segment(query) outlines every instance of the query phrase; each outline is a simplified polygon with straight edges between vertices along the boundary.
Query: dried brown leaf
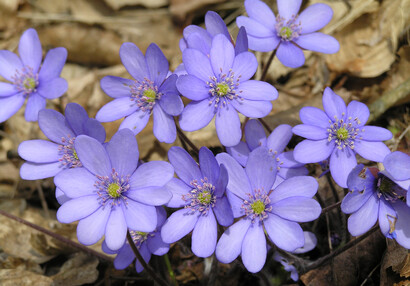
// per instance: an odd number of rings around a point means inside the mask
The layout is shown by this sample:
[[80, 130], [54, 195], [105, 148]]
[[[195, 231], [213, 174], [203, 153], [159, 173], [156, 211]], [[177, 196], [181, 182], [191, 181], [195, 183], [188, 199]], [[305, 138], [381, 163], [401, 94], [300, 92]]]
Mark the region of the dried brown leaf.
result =
[[167, 0], [104, 0], [105, 3], [115, 10], [118, 10], [125, 6], [133, 6], [140, 5], [149, 8], [157, 8], [165, 6], [167, 6], [169, 1]]
[[4, 286], [15, 286], [32, 285], [45, 286], [52, 285], [53, 281], [51, 278], [28, 271], [16, 269], [0, 269], [0, 284]]

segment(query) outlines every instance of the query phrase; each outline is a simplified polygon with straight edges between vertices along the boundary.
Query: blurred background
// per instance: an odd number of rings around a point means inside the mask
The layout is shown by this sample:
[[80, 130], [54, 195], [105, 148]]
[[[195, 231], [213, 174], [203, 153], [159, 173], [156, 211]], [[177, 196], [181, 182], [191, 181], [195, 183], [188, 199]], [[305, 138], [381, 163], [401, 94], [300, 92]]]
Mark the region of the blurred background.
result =
[[[100, 88], [99, 80], [106, 75], [130, 77], [120, 62], [119, 49], [123, 42], [133, 42], [144, 52], [150, 43], [155, 42], [163, 51], [173, 71], [181, 62], [182, 58], [178, 43], [185, 26], [192, 24], [203, 26], [205, 12], [209, 10], [218, 11], [235, 39], [238, 30], [234, 18], [245, 13], [243, 1], [202, 0], [0, 0], [0, 48], [16, 52], [21, 34], [30, 27], [37, 29], [45, 54], [49, 49], [61, 46], [68, 50], [68, 59], [62, 73], [69, 85], [67, 93], [61, 98], [48, 102], [48, 107], [62, 112], [68, 102], [80, 103], [92, 118], [105, 103], [112, 101]], [[298, 125], [300, 108], [307, 105], [322, 108], [321, 100], [323, 89], [328, 85], [346, 101], [359, 100], [367, 104], [372, 112], [371, 124], [382, 126], [393, 132], [394, 138], [386, 143], [391, 149], [409, 153], [410, 135], [410, 49], [409, 44], [410, 0], [303, 0], [302, 8], [317, 2], [329, 4], [334, 12], [333, 20], [321, 31], [337, 38], [342, 49], [334, 55], [305, 52], [306, 62], [303, 67], [296, 69], [285, 68], [275, 59], [269, 70], [267, 80], [279, 90], [279, 98], [274, 102], [272, 112], [265, 120], [272, 129], [280, 124]], [[108, 285], [152, 285], [144, 274], [137, 277], [132, 267], [116, 272], [111, 263], [80, 251], [24, 225], [0, 215], [0, 285], [81, 285], [85, 284]], [[53, 180], [27, 181], [19, 179], [19, 167], [22, 163], [17, 154], [18, 145], [24, 140], [41, 138], [45, 139], [36, 122], [25, 122], [23, 108], [0, 126], [0, 209], [8, 212], [76, 241], [75, 224], [65, 225], [56, 222], [55, 213], [59, 206], [54, 197]], [[340, 255], [331, 263], [309, 272], [301, 277], [300, 285], [329, 285], [327, 281], [333, 281], [334, 285], [389, 285], [410, 285], [410, 268], [408, 252], [376, 232], [352, 249]], [[211, 276], [212, 259], [198, 259], [191, 253], [188, 238], [170, 248], [170, 259], [180, 285], [200, 285], [199, 280], [213, 281], [218, 285], [246, 285], [253, 282], [262, 285], [280, 285], [292, 282], [278, 263], [269, 262], [260, 273], [253, 275], [244, 270], [239, 260], [229, 265], [220, 264], [217, 277]], [[336, 246], [349, 240], [340, 211], [334, 210], [308, 229], [314, 228], [321, 246], [306, 256], [315, 259], [331, 251], [327, 245], [327, 235], [331, 234]], [[152, 135], [152, 118], [147, 127], [137, 136], [141, 157], [144, 161], [168, 159], [166, 154], [171, 145], [159, 142]], [[207, 146], [221, 152], [213, 123], [202, 130], [186, 134], [198, 146]], [[320, 196], [326, 206], [345, 196], [343, 190], [338, 188], [336, 196], [325, 179], [320, 178]], [[105, 124], [108, 139], [116, 132], [121, 120]], [[261, 66], [254, 78], [258, 79], [269, 54], [256, 53]], [[152, 265], [166, 272], [164, 261], [153, 258]], [[318, 176], [321, 172], [320, 167], [311, 165], [311, 175]], [[291, 149], [300, 140], [295, 137], [290, 144]], [[265, 1], [276, 11], [275, 1]], [[91, 247], [99, 253], [101, 243]], [[180, 145], [178, 138], [173, 145]]]

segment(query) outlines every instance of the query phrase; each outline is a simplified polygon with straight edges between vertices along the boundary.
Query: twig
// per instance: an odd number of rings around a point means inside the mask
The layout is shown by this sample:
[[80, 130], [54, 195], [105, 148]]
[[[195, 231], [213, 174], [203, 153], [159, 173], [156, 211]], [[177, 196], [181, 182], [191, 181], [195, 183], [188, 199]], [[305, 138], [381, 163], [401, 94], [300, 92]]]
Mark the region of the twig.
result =
[[401, 134], [398, 138], [395, 143], [392, 151], [396, 151], [400, 142], [406, 134], [410, 129], [410, 124]]
[[331, 238], [330, 231], [329, 214], [327, 213], [325, 213], [326, 223], [327, 228], [328, 244], [330, 252], [334, 251], [333, 250]]
[[263, 81], [265, 81], [268, 70], [276, 54], [277, 49], [278, 47], [270, 54], [270, 56], [263, 69], [260, 80]]
[[270, 133], [272, 133], [272, 130], [268, 125], [262, 118], [258, 118], [258, 119], [262, 124], [266, 130]]
[[177, 124], [176, 127], [177, 132], [181, 139], [185, 141], [191, 148], [196, 154], [199, 154], [199, 150], [198, 149], [195, 145], [183, 132]]
[[367, 281], [377, 269], [378, 268], [381, 266], [381, 262], [379, 262], [372, 270], [368, 275], [364, 281], [360, 284], [360, 286], [364, 286], [365, 285]]
[[328, 212], [333, 209], [337, 207], [341, 204], [341, 201], [338, 202], [322, 209], [322, 213], [321, 214], [327, 213]]
[[147, 264], [141, 255], [132, 238], [129, 231], [127, 233], [127, 239], [136, 257], [143, 267], [153, 279], [156, 282], [160, 285], [165, 286], [169, 286], [168, 283], [163, 280], [163, 279], [156, 275], [155, 271]]
[[81, 244], [75, 242], [65, 237], [51, 231], [40, 226], [27, 221], [19, 217], [13, 215], [2, 210], [0, 210], [0, 214], [13, 220], [23, 224], [32, 228], [36, 230], [54, 238], [72, 247], [80, 250], [106, 261], [112, 262], [113, 260], [112, 258], [100, 253]]

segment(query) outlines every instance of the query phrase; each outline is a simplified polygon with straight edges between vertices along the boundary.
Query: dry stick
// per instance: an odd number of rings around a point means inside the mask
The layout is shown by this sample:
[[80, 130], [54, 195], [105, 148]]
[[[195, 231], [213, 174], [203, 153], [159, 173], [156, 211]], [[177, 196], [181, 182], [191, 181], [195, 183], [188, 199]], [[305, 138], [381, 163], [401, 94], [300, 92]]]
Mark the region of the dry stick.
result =
[[153, 279], [156, 282], [160, 285], [165, 286], [169, 286], [168, 283], [158, 276], [156, 274], [153, 268], [147, 264], [141, 255], [132, 238], [129, 231], [127, 231], [127, 239], [136, 257], [142, 266], [148, 273]]
[[112, 258], [98, 252], [85, 246], [75, 242], [65, 237], [53, 232], [38, 225], [34, 224], [19, 217], [13, 215], [2, 210], [0, 210], [0, 214], [13, 220], [23, 224], [32, 228], [36, 230], [54, 238], [74, 248], [78, 249], [87, 253], [95, 256], [103, 260], [111, 262], [114, 260]]
[[268, 70], [276, 54], [277, 49], [275, 49], [271, 54], [262, 72], [262, 74], [260, 79], [261, 81], [265, 81]]
[[333, 209], [337, 207], [341, 204], [341, 201], [338, 202], [322, 209], [322, 211], [321, 215], [327, 212], [328, 212]]
[[182, 140], [184, 140], [192, 149], [196, 154], [199, 154], [199, 150], [198, 149], [195, 145], [195, 144], [192, 143], [183, 132], [177, 124], [176, 127], [177, 132]]
[[368, 280], [377, 269], [378, 268], [381, 266], [381, 262], [379, 262], [372, 270], [368, 275], [364, 281], [360, 284], [360, 286], [364, 286]]
[[268, 125], [262, 118], [258, 118], [259, 122], [260, 121], [264, 127], [268, 132], [268, 133], [272, 133], [272, 130]]

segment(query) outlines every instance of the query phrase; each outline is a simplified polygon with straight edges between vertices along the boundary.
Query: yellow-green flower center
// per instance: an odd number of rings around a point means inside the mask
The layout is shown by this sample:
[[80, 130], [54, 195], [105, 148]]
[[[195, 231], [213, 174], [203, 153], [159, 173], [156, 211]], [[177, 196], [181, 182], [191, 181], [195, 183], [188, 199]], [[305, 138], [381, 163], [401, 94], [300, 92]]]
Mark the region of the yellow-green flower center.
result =
[[251, 205], [251, 207], [254, 213], [258, 215], [260, 215], [265, 209], [265, 204], [260, 200], [256, 200], [258, 201], [254, 201]]
[[222, 96], [226, 96], [228, 93], [230, 89], [228, 84], [221, 82], [223, 83], [218, 83], [217, 85], [218, 95], [222, 97]]
[[348, 138], [349, 134], [348, 130], [345, 128], [343, 127], [337, 130], [337, 138], [342, 140], [346, 140]]
[[120, 193], [117, 191], [119, 191], [121, 187], [116, 183], [112, 183], [108, 186], [107, 190], [107, 194], [108, 193], [110, 197], [115, 198], [116, 198], [120, 197]]
[[135, 233], [142, 236], [145, 236], [149, 233], [143, 232], [135, 231]]
[[155, 102], [157, 94], [154, 90], [150, 88], [151, 89], [148, 89], [143, 92], [143, 96], [146, 97], [148, 102]]
[[293, 32], [291, 28], [284, 26], [286, 27], [282, 27], [280, 31], [280, 35], [282, 38], [289, 39], [293, 36], [292, 35]]
[[35, 89], [36, 85], [36, 82], [34, 78], [26, 78], [23, 83], [24, 87], [29, 90], [31, 90]]
[[208, 191], [203, 191], [202, 193], [198, 194], [198, 199], [201, 204], [206, 205], [210, 204], [212, 197], [211, 193]]
[[72, 153], [73, 157], [77, 160], [79, 160], [78, 155], [75, 149], [76, 148], [72, 148]]

